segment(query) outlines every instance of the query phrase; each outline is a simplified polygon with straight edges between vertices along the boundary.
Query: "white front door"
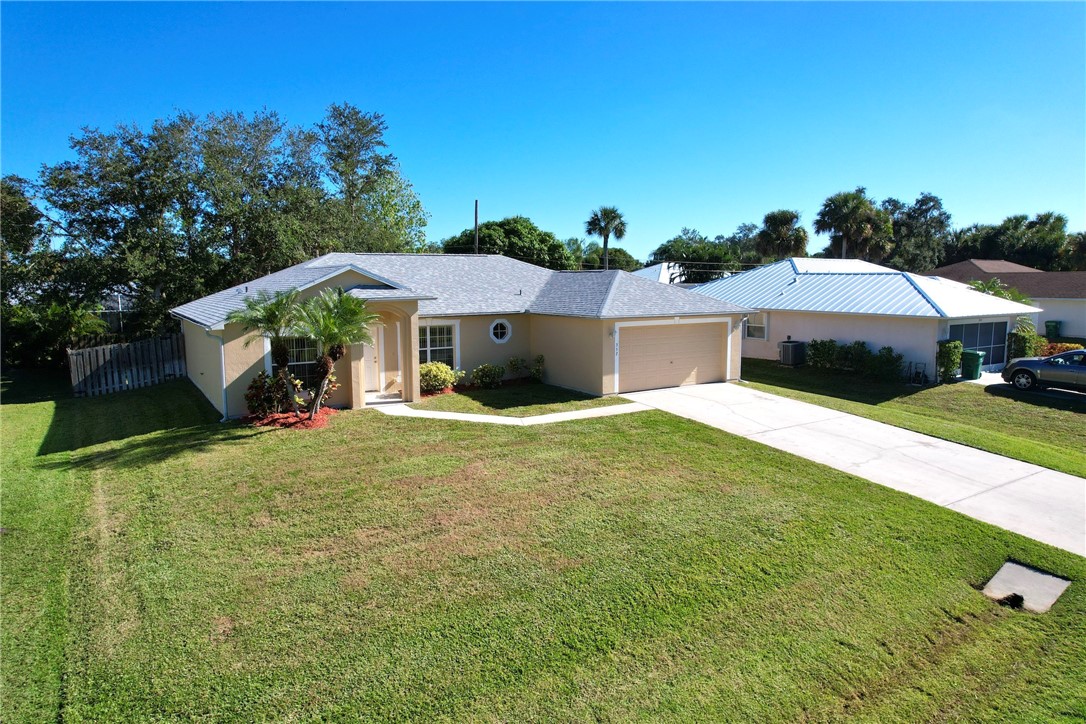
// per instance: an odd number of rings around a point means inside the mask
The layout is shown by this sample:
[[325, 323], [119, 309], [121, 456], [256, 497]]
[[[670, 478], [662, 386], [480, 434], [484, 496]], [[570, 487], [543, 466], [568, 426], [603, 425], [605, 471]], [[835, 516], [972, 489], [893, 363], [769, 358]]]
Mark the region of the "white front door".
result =
[[380, 392], [379, 359], [379, 339], [375, 339], [375, 344], [371, 346], [367, 344], [363, 345], [363, 364], [364, 386], [365, 391], [370, 392]]

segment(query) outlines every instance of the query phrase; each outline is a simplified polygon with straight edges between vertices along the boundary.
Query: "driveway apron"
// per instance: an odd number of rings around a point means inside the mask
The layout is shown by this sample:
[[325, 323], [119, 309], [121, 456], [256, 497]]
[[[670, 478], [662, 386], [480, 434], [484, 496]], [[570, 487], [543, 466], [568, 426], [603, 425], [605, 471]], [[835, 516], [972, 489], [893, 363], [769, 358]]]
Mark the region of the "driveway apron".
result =
[[625, 394], [625, 398], [715, 427], [929, 501], [1042, 542], [1086, 557], [1086, 479], [1055, 471], [834, 410], [761, 392], [733, 383], [718, 383]]

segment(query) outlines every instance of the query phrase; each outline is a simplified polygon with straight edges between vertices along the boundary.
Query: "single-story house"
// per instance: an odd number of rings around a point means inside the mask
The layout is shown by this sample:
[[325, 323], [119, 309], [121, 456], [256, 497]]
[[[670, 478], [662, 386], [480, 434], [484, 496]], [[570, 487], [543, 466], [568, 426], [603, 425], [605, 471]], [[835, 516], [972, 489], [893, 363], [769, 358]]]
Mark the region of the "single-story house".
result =
[[[177, 307], [170, 312], [182, 322], [189, 377], [226, 418], [246, 414], [244, 394], [251, 379], [262, 370], [273, 373], [268, 342], [245, 345], [250, 336], [238, 324], [226, 322], [230, 312], [243, 308], [245, 299], [260, 292], [298, 289], [303, 299], [337, 287], [366, 301], [370, 311], [382, 320], [373, 332], [375, 345], [354, 345], [337, 365], [339, 388], [330, 400], [331, 405], [353, 408], [365, 406], [367, 394], [398, 395], [404, 402], [419, 399], [419, 364], [437, 360], [468, 372], [484, 363], [506, 364], [507, 359], [545, 357], [544, 382], [596, 395], [739, 378], [742, 317], [749, 309], [619, 271], [557, 272], [498, 255], [390, 254], [331, 253]], [[316, 353], [310, 340], [291, 339], [291, 371], [302, 380], [312, 376]]]
[[1086, 271], [1072, 271], [1048, 272], [1002, 260], [985, 260], [971, 259], [935, 269], [931, 274], [965, 283], [973, 281], [988, 281], [996, 277], [1005, 285], [1016, 289], [1029, 297], [1033, 304], [1042, 310], [1033, 317], [1038, 330], [1043, 335], [1046, 321], [1060, 321], [1060, 336], [1086, 338]]
[[966, 285], [949, 280], [903, 272], [855, 259], [791, 258], [698, 286], [692, 291], [759, 311], [745, 319], [743, 344], [744, 356], [763, 359], [778, 359], [780, 342], [833, 339], [840, 343], [864, 341], [875, 350], [888, 345], [904, 355], [906, 365], [922, 365], [929, 378], [936, 378], [937, 341], [954, 338], [963, 342], [964, 348], [985, 351], [984, 369], [999, 370], [1005, 364], [1007, 333], [1012, 330], [1017, 316], [1035, 313], [1039, 309], [975, 291]]
[[[650, 279], [666, 284], [673, 284], [685, 288], [692, 288], [698, 284], [692, 283], [681, 282], [682, 268], [678, 263], [672, 262], [664, 262], [642, 268], [631, 273], [635, 275]], [[726, 276], [730, 273], [723, 273]]]

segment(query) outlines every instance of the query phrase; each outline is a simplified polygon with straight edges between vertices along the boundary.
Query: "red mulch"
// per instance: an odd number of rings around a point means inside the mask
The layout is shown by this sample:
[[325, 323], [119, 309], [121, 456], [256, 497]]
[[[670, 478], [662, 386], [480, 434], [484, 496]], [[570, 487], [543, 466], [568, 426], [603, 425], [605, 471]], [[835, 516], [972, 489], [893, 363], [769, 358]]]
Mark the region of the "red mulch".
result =
[[248, 416], [244, 418], [245, 422], [255, 426], [265, 426], [292, 429], [318, 429], [326, 426], [330, 416], [337, 413], [336, 408], [322, 407], [312, 419], [308, 419], [308, 412], [302, 411], [298, 417], [292, 412], [271, 414], [263, 417]]

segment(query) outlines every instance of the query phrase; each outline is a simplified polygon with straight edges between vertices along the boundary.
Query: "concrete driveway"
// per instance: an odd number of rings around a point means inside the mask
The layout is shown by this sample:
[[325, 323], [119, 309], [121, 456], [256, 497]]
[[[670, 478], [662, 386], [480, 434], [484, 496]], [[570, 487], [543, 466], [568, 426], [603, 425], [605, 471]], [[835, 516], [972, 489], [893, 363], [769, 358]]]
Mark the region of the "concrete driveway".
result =
[[981, 520], [1086, 557], [1086, 479], [1080, 478], [837, 411], [761, 392], [733, 383], [720, 383], [625, 394], [625, 398], [733, 433], [935, 503]]

